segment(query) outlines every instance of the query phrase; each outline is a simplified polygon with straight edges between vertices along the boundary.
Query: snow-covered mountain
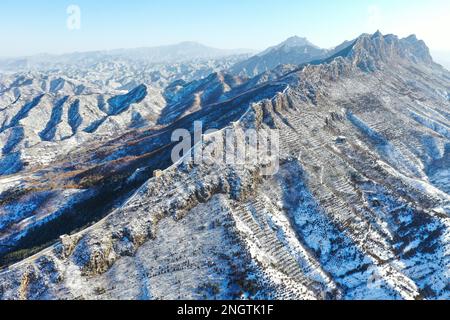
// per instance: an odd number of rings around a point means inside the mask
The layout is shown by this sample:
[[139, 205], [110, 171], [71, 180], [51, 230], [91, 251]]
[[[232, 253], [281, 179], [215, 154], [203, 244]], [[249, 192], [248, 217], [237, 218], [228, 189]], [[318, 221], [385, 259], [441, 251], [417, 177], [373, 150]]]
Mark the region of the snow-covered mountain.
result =
[[450, 53], [448, 50], [447, 52], [443, 51], [436, 51], [431, 53], [436, 62], [442, 65], [448, 70], [450, 70]]
[[321, 49], [310, 42], [305, 38], [294, 36], [275, 46], [271, 47], [260, 53], [244, 61], [238, 63], [231, 68], [230, 72], [237, 75], [243, 75], [252, 77], [275, 68], [280, 65], [289, 64], [298, 65], [316, 60], [322, 59], [329, 55], [329, 50]]
[[[0, 146], [2, 151], [0, 181], [0, 264], [10, 267], [0, 272], [0, 299], [109, 299], [242, 299], [449, 299], [450, 206], [449, 169], [450, 161], [450, 72], [433, 62], [426, 45], [414, 36], [402, 39], [379, 33], [363, 35], [332, 50], [322, 50], [297, 37], [258, 56], [254, 67], [237, 72], [241, 63], [211, 72], [208, 76], [167, 82], [149, 81], [123, 87], [134, 75], [130, 68], [128, 80], [112, 86], [97, 65], [92, 72], [86, 67], [86, 77], [65, 74], [63, 70], [1, 76], [0, 82]], [[172, 133], [181, 127], [192, 132], [194, 121], [202, 121], [204, 128], [220, 130], [204, 136], [204, 150], [230, 132], [244, 141], [242, 131], [251, 128], [260, 134], [276, 129], [280, 136], [280, 169], [273, 177], [262, 174], [271, 161], [264, 157], [239, 165], [219, 161], [171, 163]], [[307, 61], [297, 60], [300, 47], [317, 50]], [[253, 150], [249, 141], [242, 145]], [[135, 77], [148, 77], [138, 72]]]
[[312, 43], [306, 38], [305, 37], [293, 36], [284, 41], [276, 46], [270, 47], [264, 51], [258, 54], [259, 56], [263, 56], [271, 52], [278, 50], [284, 50], [289, 51], [289, 49], [306, 48], [310, 47], [311, 48], [320, 49], [320, 48]]

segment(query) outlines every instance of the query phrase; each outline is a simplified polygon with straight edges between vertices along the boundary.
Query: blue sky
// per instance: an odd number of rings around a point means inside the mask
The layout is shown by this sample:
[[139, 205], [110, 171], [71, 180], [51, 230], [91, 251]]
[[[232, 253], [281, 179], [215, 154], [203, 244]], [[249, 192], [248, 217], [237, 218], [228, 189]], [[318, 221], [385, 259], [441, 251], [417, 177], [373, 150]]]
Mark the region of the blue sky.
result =
[[[280, 42], [293, 35], [305, 36], [321, 47], [332, 47], [345, 40], [354, 38], [364, 32], [375, 32], [378, 28], [384, 33], [394, 33], [404, 36], [414, 33], [424, 40], [433, 50], [450, 52], [450, 38], [448, 34], [450, 27], [450, 0], [371, 0], [325, 0], [313, 1], [291, 0], [111, 0], [0, 0], [0, 56], [14, 56], [41, 53], [58, 53], [78, 51], [164, 45], [185, 41], [196, 41], [219, 48], [241, 48], [262, 49]], [[81, 12], [80, 29], [70, 31], [67, 25], [67, 9], [69, 5], [77, 5]]]

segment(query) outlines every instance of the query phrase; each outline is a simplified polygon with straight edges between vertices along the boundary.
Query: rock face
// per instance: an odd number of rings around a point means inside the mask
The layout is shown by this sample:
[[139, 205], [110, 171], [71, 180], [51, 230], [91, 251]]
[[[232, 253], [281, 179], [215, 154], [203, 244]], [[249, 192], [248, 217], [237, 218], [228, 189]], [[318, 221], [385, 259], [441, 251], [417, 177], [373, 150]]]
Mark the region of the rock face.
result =
[[[450, 299], [449, 275], [450, 229], [449, 159], [450, 145], [450, 72], [433, 63], [425, 45], [414, 37], [404, 39], [377, 34], [362, 36], [329, 57], [306, 65], [279, 67], [248, 80], [221, 72], [191, 83], [179, 81], [166, 88], [162, 107], [155, 122], [125, 131], [116, 136], [81, 143], [76, 152], [58, 150], [58, 158], [42, 166], [19, 168], [17, 174], [0, 177], [0, 242], [5, 268], [0, 274], [0, 298], [5, 299], [230, 299], [247, 298], [270, 299]], [[193, 122], [199, 120], [220, 132], [204, 136], [203, 148], [229, 131], [236, 133], [251, 128], [261, 134], [274, 129], [280, 134], [279, 171], [267, 177], [263, 171], [269, 160], [263, 157], [249, 163], [234, 165], [218, 161], [170, 163], [171, 133], [178, 128], [192, 129]], [[45, 96], [22, 107], [4, 122], [8, 138], [3, 150], [24, 150], [17, 141], [25, 134], [16, 128]], [[109, 116], [142, 103], [141, 98], [149, 89], [141, 86], [117, 97], [104, 113]], [[60, 109], [72, 104], [67, 99], [48, 116], [59, 119]], [[76, 116], [69, 123], [69, 128], [82, 127]], [[47, 129], [42, 136], [52, 137], [52, 129]], [[68, 83], [54, 82], [53, 89]]]

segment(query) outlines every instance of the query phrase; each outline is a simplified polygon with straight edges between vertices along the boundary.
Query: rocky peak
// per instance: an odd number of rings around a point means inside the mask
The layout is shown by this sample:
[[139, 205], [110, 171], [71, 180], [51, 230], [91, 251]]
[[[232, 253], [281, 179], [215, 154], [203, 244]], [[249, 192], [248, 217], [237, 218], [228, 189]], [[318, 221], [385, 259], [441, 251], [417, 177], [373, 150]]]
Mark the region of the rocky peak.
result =
[[309, 46], [318, 48], [317, 46], [312, 43], [306, 38], [304, 37], [295, 36], [288, 38], [288, 39], [280, 44], [282, 46], [294, 47], [298, 47]]
[[400, 59], [407, 60], [414, 63], [422, 63], [429, 64], [433, 62], [430, 52], [425, 43], [414, 35], [401, 39], [396, 36], [391, 34], [387, 35], [383, 35], [379, 30], [372, 35], [368, 34], [361, 35], [354, 43], [351, 49], [346, 52], [347, 57], [352, 59], [356, 65], [365, 71], [372, 72], [381, 68], [381, 63], [388, 63]]
[[417, 38], [416, 35], [410, 35], [410, 36], [402, 40], [405, 44], [409, 45], [410, 54], [415, 57], [421, 61], [428, 63], [432, 63], [433, 61], [428, 47], [424, 41]]

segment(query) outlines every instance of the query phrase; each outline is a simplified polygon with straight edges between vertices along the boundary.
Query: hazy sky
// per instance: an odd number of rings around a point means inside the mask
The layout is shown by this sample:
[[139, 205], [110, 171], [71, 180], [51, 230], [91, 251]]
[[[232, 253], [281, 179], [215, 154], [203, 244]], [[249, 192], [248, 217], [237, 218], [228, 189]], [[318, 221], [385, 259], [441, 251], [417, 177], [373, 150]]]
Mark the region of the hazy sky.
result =
[[[262, 49], [280, 42], [292, 35], [305, 36], [320, 47], [332, 47], [346, 40], [352, 39], [364, 32], [375, 32], [378, 28], [384, 33], [393, 33], [404, 36], [414, 33], [424, 40], [435, 51], [450, 51], [450, 0], [357, 0], [325, 0], [313, 1], [291, 0], [74, 0], [0, 0], [0, 56], [27, 55], [46, 52], [51, 53], [163, 45], [189, 40], [220, 48], [241, 48]], [[78, 30], [76, 9], [68, 15], [67, 10], [70, 5], [76, 5], [80, 10], [80, 22]]]

